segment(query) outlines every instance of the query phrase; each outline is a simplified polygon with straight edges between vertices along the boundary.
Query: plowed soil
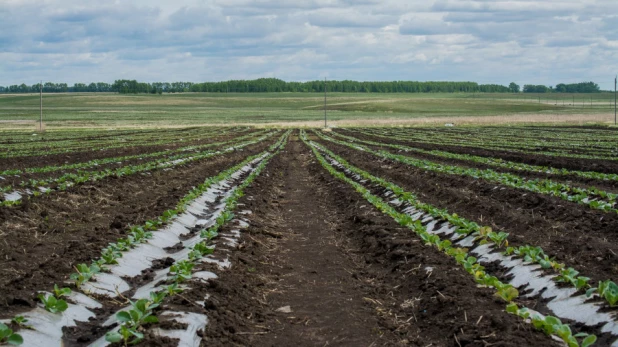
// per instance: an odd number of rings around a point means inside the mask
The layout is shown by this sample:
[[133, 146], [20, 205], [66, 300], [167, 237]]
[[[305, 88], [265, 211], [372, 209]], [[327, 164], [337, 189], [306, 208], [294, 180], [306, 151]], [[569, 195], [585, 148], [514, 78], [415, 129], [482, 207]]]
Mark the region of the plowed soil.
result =
[[[205, 314], [209, 319], [204, 331], [197, 332], [203, 346], [524, 346], [557, 346], [561, 345], [512, 314], [505, 313], [506, 303], [494, 295], [495, 290], [478, 286], [472, 277], [452, 258], [425, 244], [410, 230], [379, 211], [349, 185], [331, 175], [319, 164], [309, 147], [294, 132], [284, 150], [274, 157], [252, 184], [246, 188], [235, 213], [248, 222], [238, 245], [216, 245], [214, 257], [229, 257], [232, 267], [223, 270], [206, 263], [197, 266], [202, 270], [213, 271], [219, 277], [204, 283], [190, 280], [190, 289], [165, 300], [165, 309]], [[88, 183], [28, 201], [17, 207], [0, 209], [0, 318], [7, 318], [35, 307], [36, 290], [49, 290], [67, 279], [76, 264], [93, 261], [104, 246], [124, 236], [129, 225], [141, 224], [171, 208], [193, 187], [277, 141], [273, 138], [236, 152], [162, 170]], [[510, 233], [509, 240], [512, 245], [534, 244], [596, 281], [618, 278], [618, 217], [549, 196], [503, 187], [477, 179], [428, 172], [309, 136], [359, 168], [397, 184], [426, 202], [492, 228]], [[65, 346], [86, 346], [108, 330], [100, 326], [100, 320], [126, 303], [107, 299], [99, 319], [64, 328]], [[177, 340], [161, 337], [147, 329], [144, 346], [176, 346]], [[170, 319], [145, 327], [176, 328], [185, 326]], [[223, 226], [221, 234], [238, 229], [238, 224]], [[149, 269], [134, 281], [145, 280], [154, 270]], [[530, 302], [528, 306], [543, 308], [544, 302]], [[154, 263], [170, 265], [173, 259], [167, 258]], [[535, 155], [520, 160], [537, 160]], [[382, 190], [372, 187], [375, 194]], [[605, 335], [602, 344], [609, 343]]]
[[[123, 147], [110, 149], [96, 150], [77, 151], [66, 153], [35, 156], [12, 157], [8, 158], [0, 158], [0, 171], [12, 169], [22, 169], [32, 167], [42, 167], [50, 165], [59, 165], [76, 163], [105, 158], [113, 157], [134, 155], [175, 149], [181, 147], [221, 141], [239, 136], [238, 133], [230, 134], [225, 134], [222, 136], [211, 135], [212, 130], [204, 129], [205, 138], [200, 140], [186, 141], [182, 142], [176, 141], [171, 141], [165, 144], [150, 146], [146, 145], [136, 146], [129, 144]], [[157, 139], [157, 135], [153, 135], [153, 140]]]
[[[410, 151], [411, 152], [404, 152], [397, 149], [386, 147], [362, 144], [376, 150], [384, 150], [391, 153], [397, 154], [401, 154], [419, 159], [428, 160], [438, 163], [463, 167], [482, 169], [489, 169], [497, 172], [506, 173], [511, 173], [527, 179], [550, 179], [554, 181], [568, 184], [575, 187], [587, 188], [592, 186], [606, 191], [615, 193], [618, 192], [618, 182], [585, 178], [573, 175], [568, 176], [518, 170], [488, 165], [469, 161], [462, 159], [455, 159], [445, 158], [438, 156]], [[379, 139], [357, 134], [354, 137], [365, 140], [378, 142]], [[379, 142], [391, 144], [402, 144], [397, 141], [381, 139]]]
[[130, 224], [137, 225], [159, 216], [167, 209], [174, 208], [179, 200], [193, 187], [219, 172], [240, 162], [250, 155], [259, 153], [276, 140], [272, 139], [235, 152], [202, 160], [168, 170], [156, 170], [150, 173], [126, 176], [118, 178], [112, 177], [93, 183], [76, 186], [65, 191], [38, 198], [14, 208], [0, 208], [0, 234], [2, 238], [0, 245], [0, 311], [7, 314], [24, 310], [34, 306], [35, 291], [53, 288], [54, 283], [61, 284], [73, 271], [76, 264], [93, 260], [107, 244], [121, 238]]
[[[533, 165], [548, 166], [556, 168], [564, 168], [573, 170], [588, 171], [593, 171], [605, 173], [614, 173], [618, 172], [618, 161], [586, 159], [539, 155], [516, 152], [494, 150], [472, 147], [430, 144], [419, 142], [389, 139], [388, 143], [399, 144], [429, 150], [441, 150], [455, 153], [476, 155], [479, 156], [499, 158], [509, 161], [524, 163]], [[362, 135], [357, 132], [341, 129], [337, 129], [337, 132], [347, 135], [361, 138], [367, 135]], [[367, 136], [366, 138], [376, 142], [385, 141], [383, 137]]]
[[234, 256], [234, 266], [211, 283], [210, 298], [205, 305], [209, 319], [204, 336], [203, 346], [228, 346], [233, 345], [276, 346], [374, 346], [408, 344], [420, 346], [483, 346], [493, 344], [501, 346], [553, 345], [549, 339], [504, 311], [504, 303], [493, 297], [490, 290], [476, 287], [474, 281], [451, 259], [419, 243], [411, 233], [375, 209], [348, 185], [333, 178], [319, 165], [307, 147], [294, 136], [284, 152], [274, 159], [263, 173], [246, 192], [242, 201], [253, 213], [249, 216], [250, 226], [243, 236], [244, 242]]
[[490, 226], [494, 229], [510, 233], [509, 241], [515, 246], [528, 244], [542, 247], [549, 254], [577, 269], [596, 281], [618, 278], [618, 218], [615, 214], [592, 210], [586, 206], [562, 200], [556, 197], [505, 187], [474, 178], [430, 172], [343, 146], [324, 141], [318, 141], [354, 165], [367, 171], [376, 176], [384, 178], [417, 195], [421, 201], [443, 208], [482, 225]]

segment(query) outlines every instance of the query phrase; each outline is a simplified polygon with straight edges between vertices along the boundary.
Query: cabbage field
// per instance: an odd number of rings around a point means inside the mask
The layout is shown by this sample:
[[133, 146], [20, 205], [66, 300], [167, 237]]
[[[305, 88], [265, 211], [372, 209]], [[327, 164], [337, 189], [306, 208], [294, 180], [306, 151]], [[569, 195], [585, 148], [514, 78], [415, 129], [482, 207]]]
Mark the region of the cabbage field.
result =
[[287, 129], [236, 126], [137, 130], [57, 130], [41, 133], [0, 131], [0, 345], [47, 346], [403, 346], [618, 346], [618, 128], [563, 126]]

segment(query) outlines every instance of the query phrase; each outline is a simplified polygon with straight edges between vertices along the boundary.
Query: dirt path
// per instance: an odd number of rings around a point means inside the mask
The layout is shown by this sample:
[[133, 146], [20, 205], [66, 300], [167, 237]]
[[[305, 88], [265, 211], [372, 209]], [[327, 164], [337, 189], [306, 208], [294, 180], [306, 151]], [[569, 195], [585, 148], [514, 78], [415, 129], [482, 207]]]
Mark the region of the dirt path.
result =
[[[489, 289], [477, 287], [472, 278], [451, 259], [418, 242], [410, 231], [375, 209], [348, 185], [334, 178], [319, 165], [310, 150], [294, 135], [285, 151], [273, 160], [262, 174], [246, 192], [240, 206], [253, 212], [247, 218], [250, 225], [243, 237], [243, 242], [231, 260], [234, 266], [214, 280], [204, 292], [210, 295], [204, 306], [209, 319], [202, 346], [389, 346], [393, 345], [438, 346], [481, 346], [494, 344], [502, 346], [534, 345], [533, 340], [552, 345], [543, 335], [504, 312], [504, 303], [497, 300]], [[291, 312], [286, 313], [277, 310], [290, 306]], [[201, 297], [190, 292], [191, 297]]]
[[281, 231], [287, 234], [277, 246], [277, 253], [275, 257], [280, 268], [277, 282], [268, 298], [272, 308], [291, 306], [292, 313], [285, 315], [278, 326], [265, 344], [291, 345], [295, 343], [322, 345], [368, 345], [380, 339], [372, 331], [377, 325], [376, 317], [363, 306], [363, 294], [358, 287], [358, 281], [350, 275], [356, 266], [346, 254], [340, 240], [337, 240], [335, 230], [340, 222], [336, 220], [324, 198], [324, 192], [317, 191], [315, 178], [310, 176], [307, 167], [310, 163], [307, 157], [310, 154], [302, 150], [303, 143], [296, 141], [290, 144], [290, 151], [298, 154], [289, 159], [281, 188], [281, 214], [276, 217], [281, 218]]

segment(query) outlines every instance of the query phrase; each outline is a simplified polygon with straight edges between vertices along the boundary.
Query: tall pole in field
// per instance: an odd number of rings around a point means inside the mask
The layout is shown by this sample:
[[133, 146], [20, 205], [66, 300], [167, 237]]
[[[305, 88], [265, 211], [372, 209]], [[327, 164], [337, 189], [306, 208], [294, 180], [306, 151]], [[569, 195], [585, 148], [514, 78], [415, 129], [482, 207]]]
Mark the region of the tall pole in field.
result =
[[615, 105], [614, 103], [615, 109], [615, 126], [617, 123], [617, 106], [616, 108], [617, 102], [617, 90], [618, 78], [618, 74], [615, 78]]
[[325, 76], [324, 85], [324, 118], [325, 126], [323, 127], [327, 128], [327, 110], [326, 106], [327, 102], [327, 89], [326, 82], [327, 80]]
[[618, 77], [617, 75], [614, 79], [614, 125], [616, 125], [616, 95], [618, 95], [616, 92], [616, 84], [618, 84]]
[[42, 103], [42, 81], [41, 79], [40, 86], [40, 131], [42, 131], [43, 112]]

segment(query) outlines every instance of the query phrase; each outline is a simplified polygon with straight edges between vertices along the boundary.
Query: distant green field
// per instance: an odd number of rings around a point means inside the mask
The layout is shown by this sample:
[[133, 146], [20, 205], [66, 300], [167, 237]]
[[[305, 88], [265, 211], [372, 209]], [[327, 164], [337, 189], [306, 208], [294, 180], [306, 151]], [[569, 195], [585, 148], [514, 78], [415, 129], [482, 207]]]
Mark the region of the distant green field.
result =
[[[107, 93], [72, 93], [68, 94], [44, 94], [44, 122], [47, 127], [136, 127], [253, 124], [260, 125], [298, 125], [317, 126], [323, 122], [324, 94], [298, 93], [265, 93], [247, 94], [193, 93], [150, 95], [123, 95]], [[328, 119], [337, 125], [354, 125], [423, 124], [449, 122], [466, 124], [478, 122], [483, 123], [557, 123], [607, 123], [613, 119], [612, 94], [545, 94], [541, 95], [521, 94], [396, 94], [330, 93], [327, 99]], [[39, 95], [0, 95], [0, 128], [33, 128], [33, 122], [39, 120]]]

